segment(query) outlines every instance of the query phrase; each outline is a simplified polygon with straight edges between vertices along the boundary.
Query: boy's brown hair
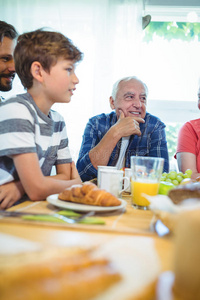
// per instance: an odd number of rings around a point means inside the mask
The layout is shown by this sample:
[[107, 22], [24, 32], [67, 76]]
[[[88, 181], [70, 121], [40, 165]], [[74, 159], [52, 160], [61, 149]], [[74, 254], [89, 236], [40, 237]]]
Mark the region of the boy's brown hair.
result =
[[33, 84], [33, 77], [30, 71], [32, 63], [36, 61], [40, 62], [45, 71], [49, 73], [52, 66], [56, 64], [58, 59], [62, 57], [67, 60], [71, 60], [75, 63], [81, 61], [83, 54], [72, 43], [70, 39], [69, 39], [59, 32], [47, 31], [40, 29], [30, 32], [25, 33], [19, 36], [17, 42], [14, 52], [15, 69], [24, 87], [27, 89], [31, 88]]

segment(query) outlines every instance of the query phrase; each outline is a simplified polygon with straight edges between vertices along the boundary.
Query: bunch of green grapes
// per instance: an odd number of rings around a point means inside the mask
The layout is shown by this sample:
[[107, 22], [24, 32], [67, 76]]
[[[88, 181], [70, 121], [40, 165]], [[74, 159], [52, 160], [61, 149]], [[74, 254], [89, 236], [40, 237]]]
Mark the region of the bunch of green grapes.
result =
[[187, 178], [190, 179], [192, 174], [192, 170], [191, 169], [187, 169], [184, 174], [181, 172], [171, 171], [168, 173], [164, 172], [161, 177], [160, 181], [170, 182], [171, 183], [175, 185], [176, 186], [180, 184], [183, 180]]

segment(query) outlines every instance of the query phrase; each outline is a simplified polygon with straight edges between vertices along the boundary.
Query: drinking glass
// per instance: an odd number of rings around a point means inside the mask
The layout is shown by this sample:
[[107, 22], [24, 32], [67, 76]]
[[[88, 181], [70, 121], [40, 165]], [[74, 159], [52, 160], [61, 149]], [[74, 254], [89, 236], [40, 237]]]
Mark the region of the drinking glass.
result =
[[160, 180], [163, 170], [164, 158], [152, 157], [132, 156], [131, 158], [132, 180], [131, 178], [132, 205], [137, 208], [142, 209], [148, 209], [149, 201], [145, 198], [143, 194], [145, 194], [153, 196], [158, 194]]

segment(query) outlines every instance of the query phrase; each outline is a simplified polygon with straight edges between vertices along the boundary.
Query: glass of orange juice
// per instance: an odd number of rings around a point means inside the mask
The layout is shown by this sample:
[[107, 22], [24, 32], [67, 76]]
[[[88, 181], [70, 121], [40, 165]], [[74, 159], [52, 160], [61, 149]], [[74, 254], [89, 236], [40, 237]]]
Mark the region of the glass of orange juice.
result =
[[131, 156], [131, 163], [132, 177], [131, 179], [132, 205], [137, 208], [142, 209], [148, 209], [149, 204], [150, 204], [143, 194], [145, 194], [153, 196], [158, 194], [160, 180], [163, 170], [164, 158], [153, 157]]

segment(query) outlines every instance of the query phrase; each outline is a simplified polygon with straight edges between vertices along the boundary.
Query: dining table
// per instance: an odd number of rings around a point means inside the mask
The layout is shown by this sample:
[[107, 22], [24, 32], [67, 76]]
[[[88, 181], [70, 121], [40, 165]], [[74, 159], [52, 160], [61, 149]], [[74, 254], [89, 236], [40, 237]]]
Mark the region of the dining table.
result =
[[[122, 193], [121, 198], [124, 205], [119, 209], [95, 211], [93, 216], [86, 218], [92, 222], [84, 222], [84, 219], [78, 223], [71, 224], [67, 222], [54, 222], [50, 219], [46, 219], [34, 218], [34, 216], [41, 215], [53, 215], [59, 213], [62, 209], [48, 200], [38, 201], [33, 201], [27, 200], [6, 210], [8, 212], [13, 212], [22, 213], [26, 217], [0, 214], [0, 258], [9, 257], [10, 261], [17, 254], [37, 251], [38, 247], [44, 249], [58, 249], [80, 247], [85, 249], [94, 248], [96, 252], [111, 260], [119, 272], [122, 276], [123, 280], [101, 294], [94, 298], [100, 300], [159, 299], [146, 296], [138, 296], [146, 290], [153, 283], [156, 292], [156, 285], [160, 277], [164, 274], [171, 274], [173, 269], [173, 233], [161, 235], [155, 228], [156, 220], [154, 212], [150, 210], [144, 210], [133, 207], [131, 201], [131, 195], [128, 193]], [[1, 268], [4, 260], [0, 259]], [[83, 212], [77, 211], [75, 212], [81, 215]]]

